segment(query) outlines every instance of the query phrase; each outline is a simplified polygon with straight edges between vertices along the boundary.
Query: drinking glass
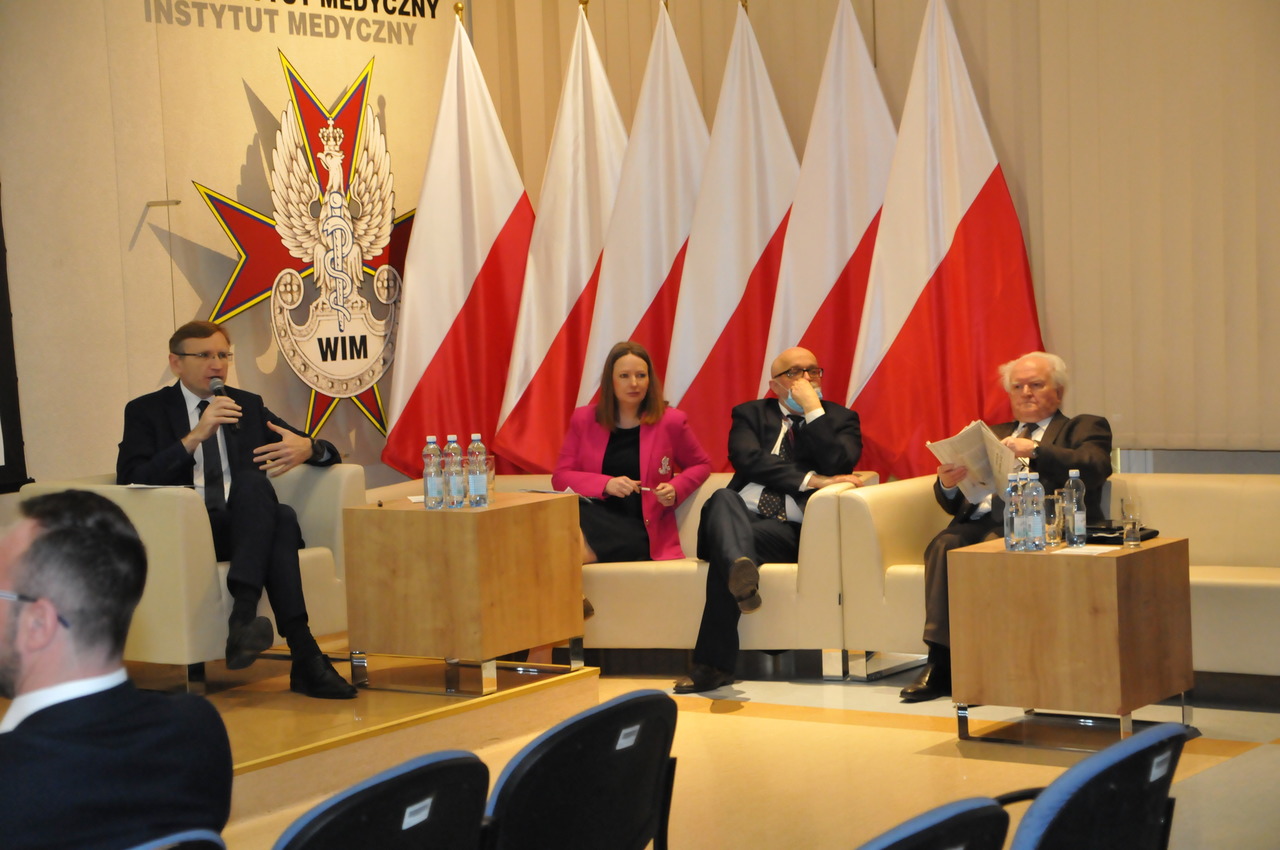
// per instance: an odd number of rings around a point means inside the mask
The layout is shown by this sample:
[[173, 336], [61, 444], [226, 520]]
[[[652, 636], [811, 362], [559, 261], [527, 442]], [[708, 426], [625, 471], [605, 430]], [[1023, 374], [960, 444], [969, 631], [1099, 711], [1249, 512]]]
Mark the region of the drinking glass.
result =
[[1127, 548], [1138, 548], [1141, 542], [1140, 538], [1141, 522], [1139, 499], [1130, 497], [1121, 498], [1120, 512], [1123, 530], [1123, 545]]
[[1059, 495], [1050, 495], [1045, 498], [1044, 506], [1045, 538], [1046, 546], [1051, 547], [1062, 544], [1063, 522], [1062, 504]]

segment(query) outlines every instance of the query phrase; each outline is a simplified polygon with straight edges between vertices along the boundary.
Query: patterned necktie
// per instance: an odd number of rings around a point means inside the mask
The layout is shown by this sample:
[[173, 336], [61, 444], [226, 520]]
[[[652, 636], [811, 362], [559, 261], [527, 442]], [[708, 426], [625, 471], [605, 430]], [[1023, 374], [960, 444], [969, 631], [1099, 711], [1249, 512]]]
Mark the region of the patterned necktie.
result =
[[[1032, 434], [1036, 431], [1037, 427], [1036, 423], [1021, 423], [1014, 436], [1018, 438], [1032, 439]], [[1016, 458], [1023, 469], [1029, 469], [1030, 465], [1030, 459], [1025, 457]]]
[[[226, 508], [221, 453], [218, 443], [218, 435], [216, 430], [211, 437], [202, 442], [204, 474], [204, 500], [208, 510], [220, 510]], [[197, 404], [202, 416], [209, 404], [206, 399]]]
[[[763, 516], [774, 518], [783, 521], [787, 520], [785, 496], [782, 492], [765, 486], [758, 500], [758, 513]], [[802, 416], [787, 415], [791, 422], [791, 426], [781, 440], [778, 451], [778, 456], [781, 460], [789, 462], [794, 459], [794, 447], [795, 435], [804, 420]]]

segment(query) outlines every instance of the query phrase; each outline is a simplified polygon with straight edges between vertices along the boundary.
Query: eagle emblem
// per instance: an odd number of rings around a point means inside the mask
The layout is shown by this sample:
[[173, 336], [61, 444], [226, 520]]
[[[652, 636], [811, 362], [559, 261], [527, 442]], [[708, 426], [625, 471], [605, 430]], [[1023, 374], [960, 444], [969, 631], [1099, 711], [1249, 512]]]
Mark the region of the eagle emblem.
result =
[[[311, 162], [302, 126], [291, 101], [283, 113], [272, 157], [271, 184], [276, 232], [291, 255], [310, 264], [311, 298], [302, 324], [294, 321], [308, 294], [306, 274], [290, 267], [278, 272], [271, 290], [271, 323], [279, 348], [298, 377], [318, 392], [335, 398], [354, 397], [374, 386], [392, 361], [398, 300], [402, 284], [398, 271], [388, 264], [372, 270], [372, 295], [385, 315], [377, 317], [364, 293], [366, 262], [380, 256], [390, 240], [394, 218], [394, 190], [387, 145], [378, 120], [368, 104], [354, 149], [355, 168], [350, 170], [350, 187], [346, 186], [344, 134], [331, 117], [317, 135], [322, 146]], [[321, 167], [328, 173], [323, 192], [318, 175]]]

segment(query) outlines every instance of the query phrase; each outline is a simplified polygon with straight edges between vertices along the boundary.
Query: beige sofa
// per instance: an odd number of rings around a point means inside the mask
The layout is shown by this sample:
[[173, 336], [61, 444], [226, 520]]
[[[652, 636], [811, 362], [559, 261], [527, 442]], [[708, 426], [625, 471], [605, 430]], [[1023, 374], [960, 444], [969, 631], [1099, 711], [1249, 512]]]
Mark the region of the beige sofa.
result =
[[[216, 562], [209, 523], [202, 499], [193, 489], [181, 487], [138, 488], [115, 485], [113, 473], [85, 479], [37, 482], [21, 488], [23, 497], [72, 488], [96, 491], [119, 504], [136, 526], [148, 552], [149, 570], [144, 595], [134, 617], [125, 651], [126, 660], [188, 666], [189, 685], [196, 686], [202, 678], [202, 662], [224, 659], [227, 623], [232, 603], [225, 581], [228, 564]], [[316, 636], [341, 632], [347, 629], [342, 510], [365, 502], [364, 469], [356, 464], [339, 464], [324, 468], [301, 465], [273, 481], [279, 500], [296, 510], [306, 547], [298, 553], [311, 628]], [[264, 594], [259, 613], [274, 619]]]
[[[1280, 514], [1280, 475], [1158, 474], [1129, 473], [1112, 475], [1104, 501], [1117, 516], [1120, 497], [1132, 494], [1139, 499], [1145, 525], [1158, 529], [1163, 536], [1189, 538], [1194, 667], [1197, 671], [1280, 675], [1280, 549], [1262, 533]], [[937, 505], [932, 493], [933, 475], [844, 492], [839, 501], [842, 540], [859, 542], [841, 548], [845, 648], [880, 653], [921, 653], [924, 616], [923, 554], [931, 538], [951, 520]]]
[[[677, 508], [677, 523], [686, 559], [585, 565], [582, 585], [597, 614], [585, 623], [584, 644], [585, 648], [690, 649], [694, 647], [704, 602], [708, 564], [696, 558], [697, 526], [702, 506], [711, 493], [729, 483], [730, 473], [714, 473], [694, 494]], [[742, 618], [739, 628], [742, 649], [822, 649], [824, 676], [842, 676], [843, 623], [840, 563], [841, 527], [837, 517], [838, 495], [851, 487], [842, 483], [815, 493], [808, 502], [798, 564], [762, 564], [760, 592], [764, 603], [760, 611]], [[496, 490], [551, 489], [550, 475], [497, 476]], [[410, 481], [369, 491], [368, 501], [386, 500], [421, 493], [421, 481]], [[869, 485], [879, 480], [875, 473], [861, 473]]]
[[1280, 518], [1280, 475], [1129, 473], [1112, 475], [1109, 500], [1111, 517], [1118, 516], [1120, 497], [1137, 496], [1144, 525], [1159, 530], [1161, 536], [1189, 539], [1193, 651], [1193, 668], [1202, 671], [1280, 676], [1280, 546], [1267, 534]]

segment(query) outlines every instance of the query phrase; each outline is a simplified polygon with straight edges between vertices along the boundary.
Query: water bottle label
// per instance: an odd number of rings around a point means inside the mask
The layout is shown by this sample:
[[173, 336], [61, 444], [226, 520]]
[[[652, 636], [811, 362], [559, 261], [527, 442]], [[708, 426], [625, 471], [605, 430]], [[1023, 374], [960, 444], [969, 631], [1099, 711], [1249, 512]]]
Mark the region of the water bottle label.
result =
[[1076, 511], [1074, 514], [1074, 533], [1082, 538], [1086, 535], [1086, 515], [1085, 511]]
[[468, 476], [468, 481], [472, 497], [483, 497], [487, 495], [487, 473], [470, 473]]
[[434, 499], [439, 498], [443, 498], [443, 485], [440, 477], [428, 477], [426, 480], [426, 493], [428, 497]]
[[1027, 517], [1021, 516], [1015, 518], [1014, 527], [1014, 536], [1019, 540], [1023, 540], [1027, 537], [1029, 521]]
[[465, 494], [464, 480], [459, 476], [453, 476], [449, 478], [449, 492], [451, 497], [458, 499], [464, 498]]
[[1038, 539], [1043, 538], [1044, 534], [1044, 520], [1042, 516], [1031, 516], [1029, 526], [1029, 536]]

